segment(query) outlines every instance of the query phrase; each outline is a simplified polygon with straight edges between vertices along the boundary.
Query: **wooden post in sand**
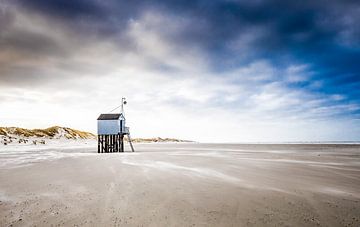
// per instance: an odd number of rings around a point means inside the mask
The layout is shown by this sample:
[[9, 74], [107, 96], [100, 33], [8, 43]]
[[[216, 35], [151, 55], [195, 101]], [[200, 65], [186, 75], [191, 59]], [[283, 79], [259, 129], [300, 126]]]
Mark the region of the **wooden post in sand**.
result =
[[112, 153], [112, 135], [109, 135], [109, 152]]
[[100, 153], [100, 135], [96, 136], [98, 137], [98, 153]]
[[123, 141], [124, 136], [122, 135], [120, 135], [120, 152], [124, 152], [124, 139]]

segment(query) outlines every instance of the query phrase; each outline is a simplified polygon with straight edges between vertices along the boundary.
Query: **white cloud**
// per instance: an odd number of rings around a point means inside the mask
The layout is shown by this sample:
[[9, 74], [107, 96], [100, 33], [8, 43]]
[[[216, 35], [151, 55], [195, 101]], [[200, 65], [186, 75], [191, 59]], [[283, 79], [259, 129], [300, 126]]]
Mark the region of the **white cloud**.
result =
[[307, 65], [293, 65], [289, 67], [288, 67], [285, 73], [285, 79], [287, 82], [294, 83], [307, 81], [309, 80], [312, 73], [309, 70], [309, 66]]

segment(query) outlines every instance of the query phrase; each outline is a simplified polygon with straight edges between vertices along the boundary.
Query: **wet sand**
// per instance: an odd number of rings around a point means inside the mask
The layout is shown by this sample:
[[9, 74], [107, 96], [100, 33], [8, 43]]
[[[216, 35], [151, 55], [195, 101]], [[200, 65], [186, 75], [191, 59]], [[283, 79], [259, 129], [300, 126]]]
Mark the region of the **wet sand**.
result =
[[0, 219], [0, 226], [158, 226], [360, 226], [360, 145], [247, 145], [225, 144], [135, 144], [136, 153], [95, 154], [95, 148], [74, 147], [70, 149], [61, 148], [29, 149], [7, 151], [3, 147], [0, 153]]

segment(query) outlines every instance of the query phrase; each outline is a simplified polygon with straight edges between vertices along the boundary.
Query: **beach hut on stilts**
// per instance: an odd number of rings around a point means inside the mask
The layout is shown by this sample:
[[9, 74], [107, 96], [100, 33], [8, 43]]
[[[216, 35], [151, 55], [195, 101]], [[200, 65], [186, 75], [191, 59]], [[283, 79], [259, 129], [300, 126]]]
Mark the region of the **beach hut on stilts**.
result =
[[[124, 137], [127, 136], [132, 152], [134, 152], [134, 149], [131, 140], [130, 132], [128, 127], [126, 127], [126, 121], [124, 113], [124, 105], [127, 103], [125, 98], [122, 98], [121, 105], [110, 111], [110, 113], [102, 114], [97, 118], [97, 123], [98, 145], [98, 153], [124, 152]], [[121, 107], [121, 113], [111, 113], [111, 112], [112, 112]]]

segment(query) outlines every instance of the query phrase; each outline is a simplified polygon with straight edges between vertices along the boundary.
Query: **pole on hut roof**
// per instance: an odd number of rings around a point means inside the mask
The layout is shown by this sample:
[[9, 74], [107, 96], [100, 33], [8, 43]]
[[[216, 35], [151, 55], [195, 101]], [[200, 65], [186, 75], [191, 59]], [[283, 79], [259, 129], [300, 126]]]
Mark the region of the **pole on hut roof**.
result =
[[124, 104], [125, 106], [127, 102], [125, 97], [122, 97], [121, 104], [121, 112], [123, 115], [124, 117]]

